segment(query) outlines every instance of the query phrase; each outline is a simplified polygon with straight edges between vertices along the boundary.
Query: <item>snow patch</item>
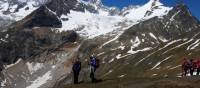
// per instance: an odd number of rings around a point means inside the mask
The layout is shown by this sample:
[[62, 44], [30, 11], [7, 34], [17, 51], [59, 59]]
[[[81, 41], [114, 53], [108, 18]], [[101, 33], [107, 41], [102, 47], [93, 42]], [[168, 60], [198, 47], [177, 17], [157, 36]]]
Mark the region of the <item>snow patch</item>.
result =
[[157, 40], [156, 36], [152, 33], [149, 33], [150, 36], [156, 40]]
[[131, 40], [130, 41], [132, 44], [131, 49], [126, 53], [132, 53], [130, 54], [134, 53], [133, 49], [137, 47], [141, 44], [141, 42], [138, 37], [138, 35], [135, 39], [135, 41]]
[[182, 40], [183, 39], [177, 39], [179, 40], [174, 40], [168, 43], [163, 47], [158, 50], [161, 50], [173, 44]]
[[116, 40], [120, 37], [121, 34], [116, 35], [118, 36], [114, 36], [116, 37], [106, 42], [99, 47], [101, 48], [106, 45]]
[[193, 47], [189, 48], [192, 50], [199, 46], [200, 44], [200, 43], [195, 44]]
[[[152, 0], [149, 1], [149, 2], [144, 5], [140, 6], [136, 8], [133, 8], [124, 12], [124, 13], [128, 13], [129, 14], [125, 15], [125, 19], [126, 18], [134, 22], [138, 21], [143, 20], [149, 19], [156, 16], [160, 17], [167, 14], [172, 8], [163, 6], [163, 4], [158, 1]], [[151, 14], [147, 16], [146, 17], [147, 12], [151, 12]], [[158, 7], [158, 9], [153, 9], [154, 7]], [[152, 4], [155, 3], [154, 5]]]
[[54, 65], [53, 64], [52, 69], [55, 69], [56, 67], [56, 65]]
[[1, 82], [1, 86], [0, 87], [5, 87], [7, 82], [6, 78], [5, 80], [2, 80]]
[[[15, 5], [9, 5], [9, 3], [7, 2], [1, 5], [0, 8], [3, 8], [1, 9], [0, 10], [0, 16], [4, 18], [12, 19], [18, 21], [22, 19], [38, 8], [39, 7], [34, 7], [34, 5], [38, 2], [36, 1], [32, 0], [27, 2], [26, 6], [24, 6], [24, 7], [19, 9], [19, 11], [15, 12], [15, 9], [19, 6]], [[4, 14], [2, 13], [8, 10], [9, 8], [11, 13], [9, 14]], [[28, 9], [25, 8], [30, 8]]]
[[170, 56], [165, 59], [159, 62], [153, 67], [150, 69], [152, 70], [156, 68], [158, 67], [156, 66], [158, 66], [165, 61], [171, 58], [173, 56]]
[[159, 74], [154, 74], [151, 76], [157, 76]]
[[113, 72], [113, 70], [109, 70], [108, 72], [103, 75], [103, 77]]
[[143, 40], [142, 38], [142, 42], [145, 42], [144, 38]]
[[170, 21], [173, 21], [175, 17], [176, 16], [182, 11], [180, 10], [174, 14], [170, 19]]
[[147, 51], [152, 49], [152, 47], [148, 47], [140, 50], [132, 51], [134, 50], [131, 50], [126, 53], [135, 54], [139, 52]]
[[27, 62], [26, 64], [30, 73], [31, 74], [32, 74], [40, 69], [41, 69], [45, 66], [41, 63], [33, 63]]
[[100, 56], [106, 53], [104, 52], [97, 54], [97, 56]]
[[169, 69], [171, 70], [181, 67], [181, 65], [178, 65], [176, 66]]
[[120, 48], [122, 50], [126, 49], [125, 48], [125, 46], [121, 46], [117, 47]]
[[141, 35], [145, 37], [145, 34], [144, 33]]
[[[106, 42], [99, 47], [100, 48], [101, 48], [106, 45], [112, 42], [117, 40], [123, 33], [123, 31], [119, 32], [117, 36], [116, 36], [112, 39]], [[131, 27], [132, 26], [129, 26], [124, 28], [121, 30], [125, 30]]]
[[141, 60], [136, 63], [135, 62], [135, 66], [136, 66], [143, 61], [152, 55], [159, 51], [159, 50], [156, 51], [149, 54], [145, 57], [141, 59]]
[[126, 74], [125, 74], [118, 76], [118, 78], [122, 78], [125, 77]]
[[193, 41], [194, 39], [193, 38], [181, 44], [170, 49], [164, 52], [163, 54], [165, 54], [170, 51], [174, 49], [178, 48], [189, 43]]
[[113, 62], [115, 58], [113, 58], [110, 60], [109, 60], [108, 64], [109, 63]]
[[118, 54], [116, 57], [116, 59], [120, 59], [121, 58], [121, 54]]
[[18, 59], [18, 61], [13, 64], [7, 65], [6, 64], [5, 69], [9, 69], [8, 68], [12, 67], [22, 61], [22, 59]]
[[48, 72], [43, 75], [44, 76], [39, 77], [35, 80], [32, 82], [32, 84], [25, 88], [38, 88], [42, 85], [48, 82], [48, 80], [51, 80], [52, 79], [51, 72], [52, 71], [48, 71]]
[[187, 50], [192, 50], [195, 49], [198, 45], [199, 47], [200, 42], [199, 44], [200, 39], [197, 40], [193, 43], [187, 47]]
[[163, 42], [168, 42], [168, 40], [162, 37], [159, 37], [159, 39]]
[[79, 12], [71, 10], [70, 12], [71, 13], [66, 16], [67, 15], [62, 15], [61, 18], [65, 18], [66, 17], [70, 20], [66, 21], [62, 21], [63, 25], [63, 27], [59, 29], [60, 31], [71, 30], [75, 30], [80, 34], [83, 36], [85, 36], [89, 38], [93, 38], [97, 36], [105, 34], [113, 31], [117, 29], [118, 27], [116, 26], [118, 23], [123, 21], [123, 18], [119, 16], [99, 15], [101, 14], [90, 13], [89, 11], [85, 10], [85, 12]]
[[6, 39], [1, 38], [0, 40], [3, 42], [9, 42], [5, 40]]
[[9, 38], [9, 34], [6, 34], [5, 38]]
[[62, 20], [57, 16], [56, 12], [55, 12], [51, 10], [46, 6], [45, 7], [46, 9], [55, 15], [57, 19], [59, 19], [60, 22]]

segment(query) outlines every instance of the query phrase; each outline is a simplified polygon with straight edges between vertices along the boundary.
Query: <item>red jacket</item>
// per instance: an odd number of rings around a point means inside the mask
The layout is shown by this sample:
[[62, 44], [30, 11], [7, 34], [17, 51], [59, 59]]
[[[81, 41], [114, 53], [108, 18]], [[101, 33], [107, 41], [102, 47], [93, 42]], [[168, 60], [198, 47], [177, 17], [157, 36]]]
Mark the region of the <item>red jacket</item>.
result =
[[197, 68], [200, 68], [200, 60], [198, 60], [197, 63]]
[[193, 61], [192, 64], [193, 62], [193, 67], [194, 69], [198, 68], [198, 64], [197, 61]]

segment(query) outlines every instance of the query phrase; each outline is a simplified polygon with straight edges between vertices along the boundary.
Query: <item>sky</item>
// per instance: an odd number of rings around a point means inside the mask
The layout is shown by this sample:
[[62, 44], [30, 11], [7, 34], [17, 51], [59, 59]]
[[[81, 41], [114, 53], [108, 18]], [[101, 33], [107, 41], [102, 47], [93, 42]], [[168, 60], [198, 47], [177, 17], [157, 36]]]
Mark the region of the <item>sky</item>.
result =
[[[192, 13], [193, 15], [194, 16], [198, 18], [200, 21], [200, 0], [160, 0], [160, 3], [161, 1], [164, 5], [169, 6], [175, 6], [178, 2], [183, 1], [188, 7]], [[150, 0], [102, 0], [102, 3], [107, 6], [113, 6], [117, 7], [121, 9], [124, 7], [131, 5], [142, 5], [148, 2]]]

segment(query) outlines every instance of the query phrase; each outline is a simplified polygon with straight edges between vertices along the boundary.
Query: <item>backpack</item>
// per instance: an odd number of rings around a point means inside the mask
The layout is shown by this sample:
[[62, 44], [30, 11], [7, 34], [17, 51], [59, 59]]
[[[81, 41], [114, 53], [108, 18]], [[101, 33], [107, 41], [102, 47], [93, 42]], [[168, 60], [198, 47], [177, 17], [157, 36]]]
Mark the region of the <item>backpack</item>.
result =
[[194, 67], [194, 66], [193, 62], [189, 61], [187, 65], [189, 67], [187, 68], [193, 69]]
[[72, 68], [74, 72], [75, 71], [80, 71], [81, 69], [81, 62], [78, 62], [78, 61], [74, 63]]
[[197, 67], [200, 68], [200, 61], [197, 62]]
[[188, 61], [184, 61], [182, 65], [183, 68], [187, 69], [191, 67], [191, 63]]
[[96, 68], [100, 67], [99, 66], [99, 61], [100, 63], [99, 59], [93, 58], [91, 60], [91, 66], [95, 67]]

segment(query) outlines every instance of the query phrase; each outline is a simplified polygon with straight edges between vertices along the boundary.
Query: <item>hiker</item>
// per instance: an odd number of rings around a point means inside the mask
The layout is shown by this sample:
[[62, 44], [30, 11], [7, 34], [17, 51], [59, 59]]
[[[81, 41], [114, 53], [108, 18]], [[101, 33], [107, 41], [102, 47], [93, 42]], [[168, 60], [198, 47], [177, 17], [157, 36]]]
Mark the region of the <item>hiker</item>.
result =
[[182, 76], [186, 76], [188, 72], [189, 68], [189, 61], [185, 58], [183, 59], [182, 68], [182, 73], [183, 71]]
[[193, 77], [193, 75], [195, 68], [195, 64], [193, 59], [190, 59], [188, 64], [191, 77], [192, 75]]
[[193, 67], [194, 71], [197, 71], [197, 61], [199, 60], [195, 59], [197, 60], [193, 60]]
[[197, 61], [197, 75], [200, 75], [199, 72], [200, 74], [200, 59], [198, 60]]
[[96, 70], [99, 66], [99, 61], [93, 54], [90, 58], [89, 64], [90, 66], [90, 77], [92, 82], [96, 82], [97, 80], [95, 77], [95, 72]]
[[72, 67], [74, 78], [74, 84], [78, 84], [78, 79], [81, 68], [81, 64], [80, 60], [79, 62], [80, 58], [77, 58], [73, 63], [73, 67]]

